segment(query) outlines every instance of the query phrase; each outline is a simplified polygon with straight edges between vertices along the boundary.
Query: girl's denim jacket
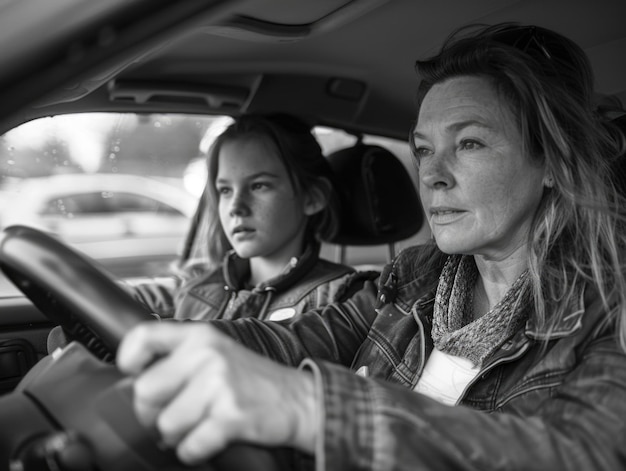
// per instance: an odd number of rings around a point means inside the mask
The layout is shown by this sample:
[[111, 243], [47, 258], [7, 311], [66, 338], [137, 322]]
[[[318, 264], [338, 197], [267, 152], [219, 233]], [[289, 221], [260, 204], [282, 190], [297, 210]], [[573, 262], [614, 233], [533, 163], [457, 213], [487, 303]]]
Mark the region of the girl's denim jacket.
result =
[[[253, 349], [281, 362], [313, 372], [318, 394], [317, 440], [314, 461], [317, 470], [556, 470], [626, 470], [626, 356], [617, 339], [615, 323], [609, 320], [599, 300], [583, 293], [557, 328], [545, 333], [532, 318], [487, 359], [479, 375], [466, 388], [457, 406], [448, 406], [413, 391], [433, 347], [430, 333], [435, 288], [446, 256], [431, 249], [413, 248], [403, 251], [382, 273], [377, 283], [369, 282], [348, 300], [274, 324], [247, 318], [233, 322], [215, 321], [214, 325]], [[424, 257], [438, 257], [436, 270], [424, 274]]]

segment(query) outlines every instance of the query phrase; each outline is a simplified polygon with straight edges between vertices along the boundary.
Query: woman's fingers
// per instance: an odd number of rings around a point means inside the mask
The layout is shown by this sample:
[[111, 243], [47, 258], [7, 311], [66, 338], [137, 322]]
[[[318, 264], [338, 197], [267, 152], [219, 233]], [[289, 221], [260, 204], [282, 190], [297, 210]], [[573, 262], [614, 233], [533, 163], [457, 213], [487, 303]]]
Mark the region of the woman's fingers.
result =
[[209, 419], [202, 422], [195, 428], [181, 441], [176, 450], [177, 455], [182, 462], [189, 465], [199, 464], [223, 450], [228, 444], [230, 439], [226, 432], [224, 424], [220, 424], [215, 421]]
[[185, 339], [185, 331], [188, 326], [169, 323], [158, 324], [151, 322], [147, 322], [139, 325], [131, 330], [123, 339], [119, 347], [116, 360], [117, 366], [122, 372], [132, 375], [137, 375], [149, 365], [157, 358], [167, 354], [171, 351]]
[[204, 323], [164, 324], [149, 323], [136, 328], [129, 333], [121, 344], [118, 354], [118, 365], [122, 371], [134, 375], [135, 412], [143, 425], [151, 429], [156, 429], [165, 445], [174, 448], [184, 462], [192, 464], [212, 456], [233, 441], [244, 441], [264, 445], [296, 446], [307, 451], [312, 449], [314, 431], [307, 430], [315, 423], [314, 390], [309, 374], [278, 364], [251, 351]]
[[205, 364], [197, 370], [196, 375], [192, 377], [164, 409], [158, 419], [157, 428], [166, 444], [173, 446], [179, 443], [187, 434], [201, 423], [211, 418], [211, 410], [216, 401], [215, 395], [219, 393], [218, 388], [221, 383], [220, 378], [211, 373], [211, 364]]
[[172, 401], [185, 386], [190, 379], [195, 377], [211, 350], [207, 348], [214, 336], [207, 325], [160, 324], [149, 323], [135, 328], [125, 337], [118, 352], [118, 366], [121, 371], [137, 376], [134, 382], [134, 399], [135, 411], [140, 422], [148, 428], [153, 428], [164, 407]]

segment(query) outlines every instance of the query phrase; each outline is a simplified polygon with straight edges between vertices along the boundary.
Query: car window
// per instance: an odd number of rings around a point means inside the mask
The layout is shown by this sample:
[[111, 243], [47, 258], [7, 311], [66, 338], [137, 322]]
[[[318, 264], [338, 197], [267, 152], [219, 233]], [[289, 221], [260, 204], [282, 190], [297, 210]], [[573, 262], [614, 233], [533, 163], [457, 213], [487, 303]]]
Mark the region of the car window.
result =
[[[198, 157], [201, 140], [213, 123], [223, 117], [192, 115], [113, 113], [90, 113], [50, 117], [28, 122], [0, 136], [0, 227], [16, 224], [24, 224], [36, 227], [61, 239], [90, 257], [116, 277], [142, 276], [164, 272], [179, 255], [198, 200], [197, 194], [184, 177], [192, 160]], [[14, 289], [6, 280], [0, 280], [0, 295]]]
[[[93, 259], [116, 277], [137, 277], [162, 274], [168, 270], [180, 254], [199, 198], [206, 182], [205, 155], [214, 139], [233, 121], [231, 117], [175, 114], [87, 113], [43, 118], [26, 123], [0, 136], [0, 227], [18, 224], [34, 226], [59, 238]], [[354, 145], [358, 138], [343, 131], [326, 127], [316, 127], [314, 132], [325, 154]], [[383, 264], [388, 258], [388, 248], [384, 246], [347, 248], [346, 262], [354, 265]], [[412, 170], [408, 146], [405, 142], [372, 136], [363, 136], [364, 142], [380, 144], [392, 151]], [[323, 246], [322, 257], [337, 259], [336, 247]], [[15, 291], [10, 283], [0, 278], [0, 294]]]

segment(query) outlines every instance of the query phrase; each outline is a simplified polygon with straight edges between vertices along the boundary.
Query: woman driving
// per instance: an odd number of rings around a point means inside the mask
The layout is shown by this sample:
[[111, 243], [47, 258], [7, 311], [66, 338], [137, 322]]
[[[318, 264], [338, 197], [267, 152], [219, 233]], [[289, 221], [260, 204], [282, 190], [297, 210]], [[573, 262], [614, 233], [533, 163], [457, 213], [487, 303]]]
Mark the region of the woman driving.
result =
[[435, 244], [403, 250], [378, 278], [346, 301], [275, 324], [254, 319], [181, 324], [155, 323], [138, 326], [126, 336], [118, 353], [118, 366], [134, 378], [134, 406], [141, 423], [158, 430], [164, 444], [175, 449], [181, 461], [197, 464], [233, 442], [292, 447], [299, 454], [313, 456], [316, 469], [523, 469], [614, 470], [626, 468], [626, 281], [624, 275], [624, 205], [610, 179], [610, 163], [623, 152], [623, 137], [594, 110], [591, 68], [582, 48], [560, 34], [540, 27], [502, 24], [464, 28], [452, 35], [436, 56], [416, 63], [420, 79], [417, 120], [410, 139], [419, 173], [420, 194]]

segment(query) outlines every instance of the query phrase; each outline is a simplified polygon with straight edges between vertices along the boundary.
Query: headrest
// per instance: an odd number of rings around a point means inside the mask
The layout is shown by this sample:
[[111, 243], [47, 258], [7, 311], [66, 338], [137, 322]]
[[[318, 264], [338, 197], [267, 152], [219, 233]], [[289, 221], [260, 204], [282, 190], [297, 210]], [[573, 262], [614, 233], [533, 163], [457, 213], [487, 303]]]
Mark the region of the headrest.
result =
[[327, 157], [336, 175], [338, 189], [342, 203], [342, 216], [339, 231], [329, 242], [342, 245], [369, 245], [390, 244], [407, 238], [418, 232], [423, 222], [423, 213], [415, 186], [408, 172], [400, 160], [389, 151], [377, 145], [358, 144], [352, 147], [337, 151]]

